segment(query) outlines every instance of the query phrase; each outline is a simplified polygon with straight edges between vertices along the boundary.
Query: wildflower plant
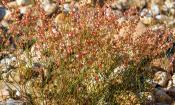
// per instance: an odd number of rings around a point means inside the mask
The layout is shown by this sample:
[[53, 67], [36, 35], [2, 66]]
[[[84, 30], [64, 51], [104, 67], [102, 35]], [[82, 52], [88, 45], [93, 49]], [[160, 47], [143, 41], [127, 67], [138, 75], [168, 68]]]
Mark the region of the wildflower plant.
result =
[[[80, 7], [78, 11], [71, 11], [68, 13], [59, 13], [65, 15], [65, 19], [62, 20], [63, 24], [57, 24], [53, 21], [57, 13], [47, 16], [42, 9], [39, 2], [37, 0], [31, 9], [25, 14], [19, 15], [19, 10], [14, 10], [12, 17], [13, 17], [12, 23], [9, 27], [9, 29], [6, 35], [1, 35], [0, 44], [1, 42], [0, 51], [7, 50], [6, 43], [9, 40], [8, 35], [13, 37], [16, 47], [14, 52], [18, 59], [18, 66], [17, 68], [19, 80], [17, 84], [20, 86], [21, 98], [25, 100], [30, 104], [56, 105], [69, 104], [114, 104], [120, 103], [117, 98], [122, 97], [121, 93], [128, 94], [135, 94], [137, 98], [137, 93], [144, 91], [149, 91], [150, 87], [143, 79], [150, 78], [152, 74], [145, 68], [150, 66], [150, 62], [154, 59], [162, 56], [171, 44], [170, 42], [165, 42], [171, 29], [153, 31], [148, 27], [146, 32], [137, 37], [134, 37], [135, 28], [139, 22], [138, 10], [134, 8], [128, 9], [123, 13], [127, 20], [120, 24], [117, 20], [120, 18], [115, 13], [107, 4], [102, 7], [96, 7], [86, 6]], [[118, 75], [113, 75], [114, 69], [122, 66], [124, 67], [124, 71]], [[32, 53], [37, 51], [41, 54], [39, 59], [35, 60], [33, 58]], [[127, 27], [128, 32], [124, 35], [120, 36], [119, 33], [123, 27]], [[28, 57], [21, 60], [19, 50], [22, 53], [27, 53]], [[32, 66], [26, 66], [29, 61]], [[37, 46], [36, 50], [33, 46]], [[136, 102], [141, 103], [140, 101]]]

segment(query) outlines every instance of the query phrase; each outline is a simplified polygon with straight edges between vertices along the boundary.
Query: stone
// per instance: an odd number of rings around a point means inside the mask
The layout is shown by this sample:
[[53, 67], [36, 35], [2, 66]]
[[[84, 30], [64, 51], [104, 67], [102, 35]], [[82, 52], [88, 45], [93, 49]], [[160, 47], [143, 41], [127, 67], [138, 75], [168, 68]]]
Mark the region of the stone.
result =
[[172, 77], [172, 84], [175, 88], [175, 72]]
[[72, 1], [70, 0], [65, 0], [66, 3], [70, 3]]
[[171, 15], [173, 15], [174, 17], [175, 13], [175, 9], [173, 8], [171, 8], [170, 11]]
[[4, 7], [0, 7], [0, 20], [2, 20], [6, 14], [6, 9]]
[[[149, 12], [150, 11], [146, 8], [145, 8], [140, 12], [140, 16], [146, 16]], [[151, 14], [150, 13], [150, 15], [151, 15]]]
[[0, 21], [3, 19], [9, 19], [11, 14], [11, 11], [4, 7], [1, 7], [0, 5]]
[[10, 98], [6, 101], [6, 105], [23, 105], [25, 103], [19, 100], [15, 100], [11, 98]]
[[153, 17], [149, 16], [145, 16], [140, 18], [141, 22], [145, 24], [146, 25], [151, 25], [152, 24], [154, 20]]
[[4, 65], [10, 65], [11, 63], [16, 61], [16, 57], [15, 57], [12, 55], [8, 56], [10, 57], [6, 57], [1, 60], [0, 63]]
[[168, 22], [168, 26], [175, 26], [175, 20], [174, 19], [169, 21]]
[[2, 26], [7, 28], [8, 26], [9, 28], [9, 22], [8, 24], [7, 20], [2, 20], [1, 23]]
[[154, 3], [151, 5], [151, 12], [153, 15], [154, 16], [158, 15], [159, 13], [160, 15], [160, 10], [158, 5]]
[[125, 68], [122, 64], [121, 66], [116, 67], [110, 75], [111, 76], [109, 76], [111, 80], [116, 79], [112, 82], [118, 83], [122, 83], [123, 81], [123, 74], [126, 69]]
[[163, 25], [156, 24], [158, 25], [155, 25], [151, 26], [151, 30], [154, 31], [166, 29], [165, 28]]
[[158, 71], [157, 73], [156, 71], [154, 78], [154, 82], [158, 84], [163, 87], [165, 87], [167, 85], [170, 75], [166, 72], [162, 71]]
[[[157, 67], [157, 72], [159, 67], [161, 69], [159, 70], [164, 70], [168, 72], [169, 62], [167, 58], [163, 57], [161, 58], [159, 58], [152, 60], [151, 65], [153, 67]], [[160, 29], [164, 29], [166, 28], [162, 26], [158, 27], [160, 26], [155, 27], [154, 25], [155, 29], [153, 30]]]
[[20, 13], [22, 14], [26, 14], [32, 6], [33, 5], [28, 5], [30, 6], [25, 6], [19, 7]]
[[155, 97], [155, 101], [158, 103], [166, 104], [170, 104], [172, 102], [172, 98], [167, 94], [166, 93], [163, 89], [155, 89], [154, 93]]
[[173, 8], [175, 6], [175, 2], [172, 0], [166, 0], [165, 2], [165, 6], [169, 9]]
[[123, 25], [121, 24], [123, 23], [127, 20], [126, 19], [125, 17], [120, 17], [122, 18], [117, 19], [117, 23], [118, 21], [119, 25]]
[[172, 97], [175, 97], [175, 87], [172, 87], [167, 90], [167, 94]]
[[67, 13], [68, 12], [70, 12], [70, 5], [67, 3], [63, 5], [63, 11]]
[[166, 15], [159, 14], [161, 15], [156, 15], [155, 18], [156, 19], [160, 22], [166, 21], [168, 18]]
[[32, 3], [32, 0], [16, 0], [17, 5], [21, 6], [24, 5], [28, 5]]
[[133, 2], [135, 6], [141, 9], [146, 5], [146, 0], [134, 0]]
[[31, 51], [32, 61], [35, 62], [39, 62], [41, 58], [41, 55], [40, 46], [36, 44], [35, 44], [31, 47]]
[[57, 5], [54, 3], [49, 3], [45, 4], [41, 7], [43, 7], [45, 12], [46, 12], [47, 15], [50, 15], [54, 13], [57, 9]]
[[16, 1], [12, 1], [7, 3], [8, 8], [14, 8], [18, 7], [18, 5]]

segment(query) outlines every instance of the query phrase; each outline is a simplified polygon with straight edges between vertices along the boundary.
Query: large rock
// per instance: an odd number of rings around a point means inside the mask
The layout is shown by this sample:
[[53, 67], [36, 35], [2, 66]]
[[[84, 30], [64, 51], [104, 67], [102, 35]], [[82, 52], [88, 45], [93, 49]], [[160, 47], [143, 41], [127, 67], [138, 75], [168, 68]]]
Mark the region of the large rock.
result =
[[6, 9], [4, 7], [0, 7], [0, 20], [2, 20], [6, 14]]
[[57, 9], [57, 5], [56, 4], [51, 2], [52, 1], [46, 0], [42, 0], [44, 1], [41, 0], [42, 8], [43, 8], [47, 15], [50, 15], [54, 13]]
[[175, 87], [172, 87], [167, 90], [167, 94], [172, 97], [175, 97]]
[[157, 73], [156, 71], [154, 78], [154, 82], [158, 84], [163, 87], [165, 87], [167, 84], [170, 77], [170, 75], [166, 72], [162, 71], [158, 71]]
[[168, 104], [172, 103], [172, 101], [173, 101], [171, 97], [167, 94], [166, 93], [163, 89], [155, 89], [154, 93], [155, 97], [157, 103]]

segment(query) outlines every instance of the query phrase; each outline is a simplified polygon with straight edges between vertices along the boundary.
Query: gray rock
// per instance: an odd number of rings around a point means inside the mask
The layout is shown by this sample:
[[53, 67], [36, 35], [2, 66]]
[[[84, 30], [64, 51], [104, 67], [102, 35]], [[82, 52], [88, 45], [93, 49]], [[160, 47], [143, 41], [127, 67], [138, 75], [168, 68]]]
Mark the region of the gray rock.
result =
[[0, 20], [2, 20], [6, 14], [6, 9], [4, 7], [0, 7]]
[[171, 97], [167, 94], [166, 93], [163, 89], [155, 89], [154, 93], [155, 97], [157, 103], [168, 104], [169, 104], [173, 101]]
[[15, 100], [10, 98], [10, 99], [7, 100], [6, 105], [15, 105]]
[[15, 100], [11, 98], [6, 101], [6, 105], [23, 105], [24, 102], [17, 100]]

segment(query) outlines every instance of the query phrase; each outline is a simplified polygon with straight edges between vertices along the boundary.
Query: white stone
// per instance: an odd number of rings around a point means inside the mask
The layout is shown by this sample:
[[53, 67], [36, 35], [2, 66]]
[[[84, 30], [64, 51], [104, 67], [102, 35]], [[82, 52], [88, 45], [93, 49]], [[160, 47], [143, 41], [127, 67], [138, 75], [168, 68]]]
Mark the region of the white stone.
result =
[[126, 18], [124, 17], [122, 17], [117, 20], [117, 21], [120, 25], [126, 21]]
[[149, 11], [149, 10], [145, 8], [140, 12], [140, 16], [146, 16]]
[[27, 5], [31, 3], [31, 0], [16, 0], [16, 2], [19, 6], [23, 5]]
[[16, 61], [16, 57], [12, 56], [11, 57], [7, 57], [3, 59], [2, 59], [0, 63], [4, 65], [9, 65], [13, 62]]
[[31, 48], [31, 54], [33, 63], [34, 62], [38, 62], [41, 58], [41, 53], [39, 49], [41, 48], [37, 45], [33, 45]]
[[170, 76], [169, 75], [167, 72], [159, 71], [157, 73], [156, 71], [154, 78], [154, 82], [164, 87], [165, 87], [168, 81]]
[[50, 4], [52, 3], [47, 3], [49, 4], [44, 4], [43, 6], [44, 10], [48, 16], [49, 15], [50, 15], [56, 11], [57, 7], [58, 6], [54, 3]]
[[151, 11], [154, 16], [159, 14], [160, 12], [159, 6], [157, 4], [153, 3], [151, 6]]
[[143, 17], [140, 18], [141, 22], [147, 25], [151, 25], [149, 24], [153, 23], [153, 18], [150, 16], [144, 16], [146, 17], [141, 18]]
[[5, 20], [2, 20], [1, 23], [1, 25], [5, 27], [9, 27], [9, 23]]
[[70, 5], [66, 3], [66, 4], [63, 5], [63, 11], [65, 12], [69, 12], [70, 10]]
[[157, 15], [154, 17], [158, 20], [159, 20], [163, 21], [167, 19], [167, 16], [163, 15]]
[[175, 87], [175, 72], [172, 77], [173, 86]]
[[21, 14], [26, 14], [32, 6], [30, 5], [28, 6], [24, 6], [19, 8]]
[[173, 8], [175, 6], [175, 2], [174, 2], [171, 0], [166, 0], [165, 3], [166, 7], [169, 9]]
[[7, 4], [8, 8], [14, 8], [18, 7], [17, 2], [15, 1], [11, 1], [13, 2], [8, 2]]

